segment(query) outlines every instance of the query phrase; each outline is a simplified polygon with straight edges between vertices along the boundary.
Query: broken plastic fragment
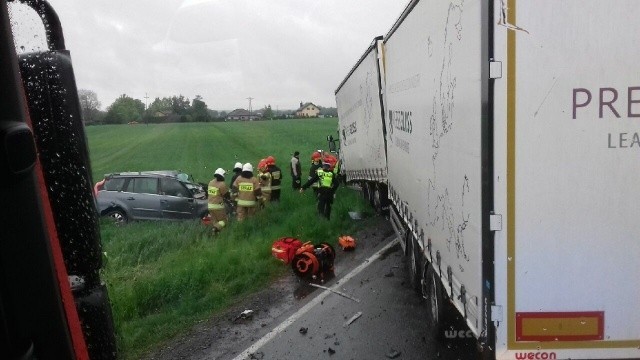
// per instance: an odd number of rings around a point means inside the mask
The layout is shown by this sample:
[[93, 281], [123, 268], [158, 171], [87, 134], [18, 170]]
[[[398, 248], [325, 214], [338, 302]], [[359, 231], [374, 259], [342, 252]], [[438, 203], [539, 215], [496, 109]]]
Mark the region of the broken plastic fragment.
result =
[[348, 326], [360, 317], [362, 316], [362, 312], [358, 312], [354, 315], [348, 320], [343, 324], [343, 327], [347, 327]]

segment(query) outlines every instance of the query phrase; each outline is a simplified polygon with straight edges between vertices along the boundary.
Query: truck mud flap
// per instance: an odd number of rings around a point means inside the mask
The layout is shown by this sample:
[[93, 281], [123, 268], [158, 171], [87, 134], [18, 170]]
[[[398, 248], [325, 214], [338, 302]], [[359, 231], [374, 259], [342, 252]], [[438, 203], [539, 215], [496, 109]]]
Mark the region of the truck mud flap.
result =
[[407, 231], [406, 228], [400, 219], [394, 206], [390, 206], [389, 215], [390, 222], [394, 231], [400, 240], [400, 242], [404, 255], [407, 255], [407, 250], [406, 235]]

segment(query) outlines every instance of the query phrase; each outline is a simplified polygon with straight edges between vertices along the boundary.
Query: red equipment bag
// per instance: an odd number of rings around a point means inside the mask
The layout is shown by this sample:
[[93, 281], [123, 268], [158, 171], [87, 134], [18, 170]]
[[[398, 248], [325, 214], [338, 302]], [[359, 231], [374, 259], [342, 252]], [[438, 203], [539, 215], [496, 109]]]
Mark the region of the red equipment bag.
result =
[[288, 237], [284, 237], [275, 241], [272, 246], [272, 255], [277, 259], [285, 263], [285, 264], [289, 264], [295, 255], [297, 250], [302, 246], [302, 242], [296, 238]]

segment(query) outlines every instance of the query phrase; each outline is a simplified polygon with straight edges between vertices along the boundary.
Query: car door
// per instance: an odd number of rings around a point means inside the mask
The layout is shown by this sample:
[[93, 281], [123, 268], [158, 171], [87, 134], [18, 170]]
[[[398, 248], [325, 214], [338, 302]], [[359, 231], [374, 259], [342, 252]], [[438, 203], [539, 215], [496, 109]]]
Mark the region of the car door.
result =
[[158, 178], [152, 177], [133, 177], [128, 180], [123, 193], [123, 201], [127, 203], [132, 219], [162, 219], [161, 202], [161, 198], [158, 191], [159, 186], [158, 182]]
[[190, 219], [194, 218], [195, 199], [189, 190], [179, 180], [172, 178], [160, 178], [160, 184], [161, 202], [162, 215], [164, 219]]

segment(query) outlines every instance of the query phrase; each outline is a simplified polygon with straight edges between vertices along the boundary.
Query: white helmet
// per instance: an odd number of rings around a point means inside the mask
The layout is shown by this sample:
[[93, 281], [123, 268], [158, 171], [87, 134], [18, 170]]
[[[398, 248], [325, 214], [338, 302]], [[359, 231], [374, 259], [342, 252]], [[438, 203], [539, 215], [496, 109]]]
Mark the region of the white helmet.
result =
[[242, 163], [238, 162], [236, 162], [234, 166], [234, 170], [237, 169], [242, 169], [243, 166]]
[[243, 171], [253, 172], [253, 168], [251, 164], [249, 163], [247, 163], [242, 166], [242, 171], [245, 172]]
[[220, 168], [219, 168], [215, 170], [214, 174], [221, 175], [219, 176], [224, 176], [226, 172], [225, 171], [224, 169]]

